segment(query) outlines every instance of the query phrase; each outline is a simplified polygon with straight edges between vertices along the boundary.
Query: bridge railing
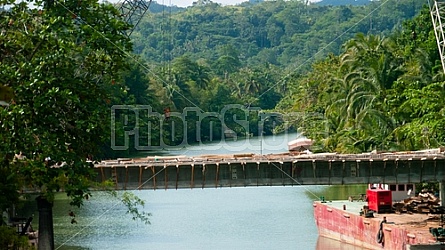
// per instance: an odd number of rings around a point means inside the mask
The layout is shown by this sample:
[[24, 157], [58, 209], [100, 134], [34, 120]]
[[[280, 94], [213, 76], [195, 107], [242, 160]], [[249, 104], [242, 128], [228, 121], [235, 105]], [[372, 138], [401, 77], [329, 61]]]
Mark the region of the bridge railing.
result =
[[134, 159], [123, 158], [110, 161], [101, 162], [95, 165], [98, 175], [98, 181], [112, 180], [116, 189], [151, 189], [229, 187], [252, 186], [315, 185], [352, 184], [381, 183], [415, 183], [425, 181], [440, 181], [444, 179], [445, 157], [443, 149], [425, 151], [390, 153], [344, 154], [334, 154], [330, 153], [307, 155], [294, 155], [286, 154], [261, 156], [252, 154], [232, 155], [217, 155], [194, 157], [177, 156], [167, 157], [154, 157]]

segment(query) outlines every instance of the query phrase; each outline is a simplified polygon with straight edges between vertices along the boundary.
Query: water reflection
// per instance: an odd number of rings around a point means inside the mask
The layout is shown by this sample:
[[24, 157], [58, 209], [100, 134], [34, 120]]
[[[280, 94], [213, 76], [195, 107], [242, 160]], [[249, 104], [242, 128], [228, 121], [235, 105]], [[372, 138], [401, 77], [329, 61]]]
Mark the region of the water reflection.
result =
[[366, 194], [367, 184], [361, 184], [357, 185], [353, 184], [355, 185], [342, 185], [322, 186], [325, 187], [321, 190], [323, 191], [316, 192], [312, 195], [314, 195], [317, 197], [321, 197], [322, 196], [324, 197], [326, 201], [333, 200], [348, 200], [348, 197], [352, 196], [353, 197], [360, 197], [361, 194]]
[[282, 134], [259, 137], [251, 137], [235, 140], [226, 140], [189, 145], [186, 147], [169, 147], [162, 150], [148, 151], [141, 151], [136, 155], [139, 157], [158, 155], [181, 155], [194, 156], [210, 154], [231, 154], [244, 153], [267, 154], [271, 154], [284, 153], [288, 152], [287, 143], [292, 140], [298, 137], [298, 133], [282, 133]]
[[[284, 187], [264, 187], [209, 189], [156, 190], [134, 191], [138, 196], [147, 202], [146, 211], [152, 213], [151, 225], [145, 225], [140, 222], [134, 221], [126, 213], [126, 208], [105, 192], [94, 192], [92, 198], [80, 209], [70, 206], [66, 195], [62, 193], [57, 194], [54, 209], [55, 243], [59, 250], [114, 249], [179, 249], [253, 249], [278, 249], [357, 250], [362, 248], [333, 240], [319, 237], [314, 223], [312, 201], [323, 195], [330, 200], [343, 199], [351, 194], [360, 193], [367, 185], [350, 185], [346, 186], [306, 186]], [[26, 212], [37, 215], [34, 199], [31, 199]], [[78, 224], [70, 224], [69, 211], [75, 212]], [[35, 218], [36, 224], [39, 218]]]
[[[167, 249], [171, 250], [194, 249], [312, 249], [322, 250], [341, 249], [349, 250], [362, 249], [354, 246], [324, 238], [319, 238], [314, 221], [312, 202], [322, 196], [329, 200], [347, 199], [348, 196], [362, 194], [366, 189], [366, 185], [354, 185], [350, 186], [316, 186], [266, 187], [180, 190], [134, 191], [138, 196], [147, 202], [146, 211], [152, 213], [151, 225], [146, 225], [132, 220], [126, 213], [126, 209], [104, 193], [95, 192], [91, 200], [87, 201], [82, 209], [71, 207], [65, 193], [57, 194], [54, 209], [55, 243], [59, 250], [112, 249]], [[224, 144], [196, 145], [185, 148], [165, 151], [149, 152], [156, 155], [186, 155], [252, 153], [260, 154], [281, 153], [287, 152], [287, 142], [296, 138], [297, 133], [262, 137], [253, 137], [248, 140], [228, 141]], [[75, 211], [77, 224], [70, 224], [69, 211]], [[32, 207], [28, 212], [37, 215], [36, 207]], [[141, 156], [146, 156], [148, 152], [141, 152]]]
[[362, 248], [333, 240], [319, 237], [314, 223], [312, 203], [321, 193], [337, 200], [343, 194], [360, 189], [360, 185], [352, 186], [313, 186], [238, 188], [178, 190], [136, 191], [136, 194], [147, 202], [147, 211], [152, 213], [151, 224], [147, 226], [133, 220], [125, 213], [125, 209], [103, 192], [95, 192], [92, 200], [87, 202], [85, 207], [75, 211], [80, 224], [70, 225], [68, 213], [73, 208], [69, 206], [67, 201], [58, 199], [55, 205], [55, 214], [56, 246], [64, 245], [59, 250], [110, 249], [179, 249], [253, 249], [310, 249], [324, 250], [328, 249], [357, 250]]
[[316, 250], [367, 250], [367, 248], [356, 246], [342, 242], [338, 241], [328, 238], [319, 236], [316, 245]]
[[147, 211], [152, 213], [151, 225], [145, 225], [139, 222], [131, 220], [120, 205], [117, 205], [103, 193], [95, 193], [92, 200], [87, 202], [84, 208], [76, 212], [79, 224], [69, 224], [68, 212], [70, 207], [58, 203], [55, 212], [56, 246], [62, 246], [59, 250], [84, 249], [130, 249], [134, 250], [157, 249], [181, 250], [186, 249], [202, 250], [215, 249], [314, 249], [317, 238], [317, 230], [313, 221], [312, 198], [306, 197], [305, 189], [319, 190], [317, 186], [298, 186], [296, 187], [266, 187], [244, 188], [160, 190], [156, 191], [137, 191], [136, 194], [147, 202]]

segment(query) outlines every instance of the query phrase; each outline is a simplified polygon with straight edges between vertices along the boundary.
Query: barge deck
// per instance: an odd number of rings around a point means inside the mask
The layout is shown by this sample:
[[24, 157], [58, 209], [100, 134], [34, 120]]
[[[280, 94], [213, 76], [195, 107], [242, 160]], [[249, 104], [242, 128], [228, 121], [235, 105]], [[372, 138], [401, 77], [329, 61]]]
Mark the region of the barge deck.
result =
[[[438, 228], [442, 226], [441, 215], [414, 213], [411, 214], [407, 213], [398, 214], [394, 213], [374, 213], [372, 218], [366, 218], [359, 213], [368, 202], [334, 201], [325, 203], [317, 201], [313, 203], [314, 209], [314, 215], [319, 234], [321, 236], [352, 244], [367, 249], [391, 249], [424, 250], [436, 249], [445, 250], [445, 243], [431, 234], [430, 228]], [[381, 222], [386, 218], [386, 223]]]

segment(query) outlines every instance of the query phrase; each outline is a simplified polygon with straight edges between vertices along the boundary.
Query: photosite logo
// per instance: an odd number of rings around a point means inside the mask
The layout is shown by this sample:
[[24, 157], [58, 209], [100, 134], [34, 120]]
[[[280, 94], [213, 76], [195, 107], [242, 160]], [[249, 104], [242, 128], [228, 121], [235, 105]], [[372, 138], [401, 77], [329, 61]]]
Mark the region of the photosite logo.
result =
[[[247, 107], [237, 104], [223, 106], [220, 112], [206, 112], [196, 107], [187, 107], [181, 112], [172, 112], [169, 108], [165, 108], [160, 112], [155, 111], [153, 107], [145, 105], [114, 105], [111, 109], [111, 146], [113, 150], [126, 150], [133, 148], [140, 151], [159, 150], [174, 150], [193, 146], [203, 151], [212, 151], [221, 149], [234, 153], [249, 150], [253, 152], [275, 150], [280, 146], [287, 145], [288, 141], [295, 139], [295, 133], [290, 138], [288, 128], [292, 125], [298, 124], [303, 118], [302, 113], [296, 113], [284, 115], [279, 113], [266, 112], [257, 107]], [[268, 139], [264, 140], [266, 134]]]

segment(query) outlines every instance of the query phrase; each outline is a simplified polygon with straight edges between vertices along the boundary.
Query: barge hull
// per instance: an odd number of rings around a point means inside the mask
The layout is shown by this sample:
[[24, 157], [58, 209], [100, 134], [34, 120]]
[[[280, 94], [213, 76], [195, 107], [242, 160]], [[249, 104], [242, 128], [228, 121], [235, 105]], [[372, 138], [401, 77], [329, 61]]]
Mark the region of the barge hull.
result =
[[[432, 224], [428, 224], [428, 215], [424, 214], [413, 215], [405, 214], [375, 214], [373, 218], [365, 218], [359, 214], [360, 208], [367, 203], [357, 202], [332, 202], [328, 203], [314, 202], [314, 215], [319, 234], [321, 236], [344, 242], [367, 249], [371, 249], [424, 250], [436, 249], [445, 250], [445, 245], [437, 241], [429, 231], [429, 227], [436, 225]], [[378, 236], [381, 226], [382, 228], [383, 236], [381, 241]], [[387, 223], [380, 224], [386, 216]]]

